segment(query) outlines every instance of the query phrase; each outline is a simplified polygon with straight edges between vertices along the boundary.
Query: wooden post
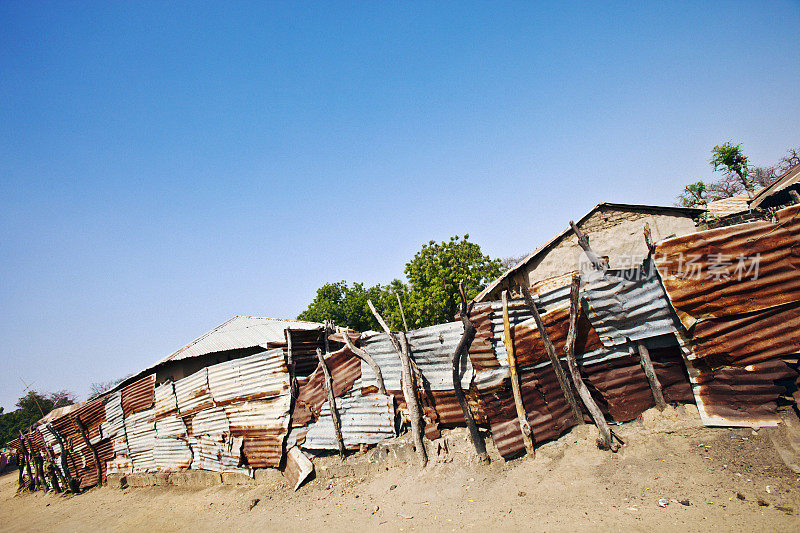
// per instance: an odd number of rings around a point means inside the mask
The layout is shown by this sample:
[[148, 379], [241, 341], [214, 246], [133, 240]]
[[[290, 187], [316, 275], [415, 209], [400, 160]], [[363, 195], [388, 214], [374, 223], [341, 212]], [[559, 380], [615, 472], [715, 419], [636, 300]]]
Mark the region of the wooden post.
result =
[[643, 342], [639, 341], [637, 345], [641, 365], [648, 380], [655, 403], [657, 408], [661, 411], [665, 409], [667, 405], [663, 395], [662, 388], [654, 369], [649, 353], [649, 350]]
[[290, 386], [292, 398], [297, 399], [298, 387], [296, 376], [296, 367], [294, 359], [291, 329], [287, 328], [285, 331], [287, 342], [287, 363], [290, 380]]
[[531, 457], [535, 457], [535, 453], [532, 430], [527, 419], [527, 414], [524, 405], [520, 381], [517, 368], [515, 353], [509, 318], [508, 303], [508, 290], [502, 292], [503, 317], [504, 325], [504, 344], [506, 349], [513, 395], [523, 441], [526, 451]]
[[539, 332], [552, 366], [564, 395], [573, 412], [578, 424], [584, 424], [583, 413], [574, 395], [560, 362], [556, 351], [543, 324], [541, 317], [528, 289], [524, 286], [520, 288], [527, 305], [533, 315]]
[[461, 309], [460, 318], [464, 327], [464, 331], [452, 357], [452, 378], [454, 390], [467, 425], [479, 462], [486, 463], [490, 462], [485, 446], [485, 442], [478, 431], [478, 429], [466, 398], [462, 389], [460, 376], [461, 360], [467, 352], [476, 334], [476, 328], [469, 318], [470, 310], [468, 306], [462, 280], [459, 284], [459, 291], [461, 299]]
[[408, 327], [405, 316], [403, 307], [398, 293], [396, 291], [395, 293], [396, 299], [397, 299], [405, 331], [408, 332]]
[[584, 235], [573, 221], [570, 221], [570, 226], [578, 239], [578, 243], [584, 251], [587, 257], [595, 269], [601, 271], [605, 269], [605, 262], [590, 248], [588, 236]]
[[410, 415], [412, 431], [412, 436], [417, 453], [423, 468], [427, 465], [427, 455], [423, 440], [422, 441], [421, 415], [416, 387], [414, 383], [411, 367], [410, 357], [408, 352], [407, 339], [404, 333], [401, 333], [401, 338], [404, 342], [404, 347], [401, 346], [396, 337], [391, 331], [385, 321], [377, 311], [374, 306], [371, 300], [367, 300], [368, 306], [378, 322], [388, 337], [396, 352], [401, 361], [402, 375], [402, 385], [403, 393]]
[[33, 453], [33, 459], [37, 481], [37, 487], [43, 491], [47, 491], [49, 487], [45, 475], [43, 461], [40, 453], [38, 451]]
[[17, 452], [17, 457], [18, 479], [18, 490], [24, 488], [24, 474], [25, 464], [24, 453], [20, 452]]
[[25, 468], [28, 479], [27, 488], [32, 491], [35, 490], [36, 485], [36, 481], [33, 475], [32, 466], [32, 453], [26, 442], [25, 437], [21, 430], [19, 432], [20, 436], [20, 440], [23, 451], [23, 457], [25, 464]]
[[566, 357], [571, 377], [581, 399], [593, 418], [600, 434], [599, 444], [602, 449], [609, 449], [615, 452], [620, 448], [613, 440], [611, 431], [600, 409], [592, 397], [579, 372], [574, 352], [575, 341], [577, 334], [577, 325], [579, 298], [580, 276], [573, 276], [570, 297], [570, 319], [566, 347]]
[[652, 235], [651, 230], [649, 223], [645, 223], [644, 230], [644, 234], [645, 242], [647, 246], [650, 253], [654, 253], [656, 246], [652, 239]]
[[796, 204], [800, 204], [800, 195], [796, 190], [790, 189], [789, 191], [788, 189], [788, 194], [793, 202]]
[[53, 490], [57, 493], [61, 493], [61, 485], [59, 482], [59, 475], [57, 474], [58, 470], [55, 464], [55, 458], [51, 448], [45, 444], [45, 449], [47, 453], [47, 460], [44, 465], [46, 473], [50, 481], [50, 484]]
[[77, 415], [74, 420], [78, 428], [86, 446], [87, 446], [92, 454], [96, 469], [98, 480], [97, 485], [102, 487], [102, 472], [101, 465], [98, 454], [95, 448], [91, 443], [85, 426]]
[[68, 484], [64, 476], [56, 464], [56, 460], [53, 452], [50, 446], [46, 446], [46, 450], [48, 455], [49, 463], [49, 468], [52, 473], [56, 478], [53, 483], [56, 489], [56, 492], [60, 492], [62, 491], [61, 487], [63, 486], [63, 490], [66, 491], [69, 489]]
[[368, 353], [364, 349], [356, 347], [351, 340], [347, 331], [342, 329], [342, 334], [346, 345], [351, 351], [368, 364], [375, 374], [378, 384], [379, 392], [386, 396], [387, 392], [380, 367]]
[[[346, 451], [344, 444], [338, 412], [335, 402], [334, 387], [332, 377], [319, 348], [317, 348], [316, 353], [324, 375], [324, 384], [327, 395], [336, 439], [340, 457], [344, 458]], [[326, 337], [327, 335], [327, 326], [326, 328]]]
[[46, 427], [56, 439], [59, 445], [60, 451], [60, 460], [63, 472], [66, 479], [66, 486], [72, 493], [79, 493], [79, 484], [69, 473], [67, 452], [63, 439], [51, 423], [47, 423]]

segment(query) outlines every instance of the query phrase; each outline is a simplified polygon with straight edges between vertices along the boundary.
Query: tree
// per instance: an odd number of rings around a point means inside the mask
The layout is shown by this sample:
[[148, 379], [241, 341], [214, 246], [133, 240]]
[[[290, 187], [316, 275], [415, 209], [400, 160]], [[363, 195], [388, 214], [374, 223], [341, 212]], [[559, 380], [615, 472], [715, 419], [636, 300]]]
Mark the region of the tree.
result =
[[452, 321], [457, 313], [459, 300], [458, 291], [459, 280], [463, 280], [467, 299], [475, 297], [486, 284], [502, 272], [501, 262], [482, 253], [480, 246], [469, 241], [467, 233], [462, 239], [455, 235], [448, 240], [438, 243], [431, 241], [427, 244], [406, 264], [405, 271], [410, 289], [409, 299], [410, 303], [407, 315], [409, 326], [417, 328]]
[[685, 207], [701, 207], [707, 205], [706, 189], [706, 185], [702, 180], [697, 182], [693, 183], [686, 186], [683, 193], [678, 198], [678, 205]]
[[469, 242], [466, 234], [462, 239], [455, 235], [448, 241], [428, 243], [404, 266], [408, 284], [396, 279], [386, 285], [377, 285], [368, 288], [360, 283], [349, 284], [345, 281], [325, 284], [317, 290], [316, 296], [305, 311], [298, 315], [298, 319], [320, 322], [328, 318], [341, 326], [346, 326], [359, 331], [380, 330], [367, 305], [367, 299], [372, 301], [393, 330], [397, 331], [405, 328], [399, 300], [402, 304], [408, 328], [417, 328], [452, 321], [458, 309], [458, 284], [463, 278], [468, 298], [472, 298], [490, 281], [502, 272], [500, 260], [484, 255], [477, 244]]

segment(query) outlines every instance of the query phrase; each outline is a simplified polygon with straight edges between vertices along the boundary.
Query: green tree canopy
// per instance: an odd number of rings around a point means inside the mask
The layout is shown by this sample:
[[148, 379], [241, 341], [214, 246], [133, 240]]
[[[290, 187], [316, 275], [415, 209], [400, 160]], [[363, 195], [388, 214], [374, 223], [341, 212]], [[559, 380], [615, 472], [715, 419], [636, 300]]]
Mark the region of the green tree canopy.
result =
[[491, 258], [481, 252], [480, 246], [468, 240], [469, 235], [462, 237], [454, 236], [448, 241], [426, 243], [405, 266], [408, 284], [396, 279], [386, 285], [366, 287], [361, 283], [349, 284], [345, 281], [328, 283], [319, 288], [314, 299], [305, 311], [299, 315], [297, 319], [318, 322], [329, 319], [341, 326], [346, 326], [359, 331], [378, 330], [379, 326], [372, 315], [366, 301], [371, 300], [393, 330], [397, 331], [405, 328], [398, 299], [402, 302], [408, 328], [417, 328], [452, 321], [458, 309], [458, 282], [463, 279], [468, 298], [476, 296], [491, 280], [500, 275], [502, 269], [500, 260]]
[[19, 431], [28, 428], [44, 416], [54, 409], [73, 404], [76, 400], [74, 394], [64, 389], [50, 394], [41, 394], [35, 391], [30, 391], [16, 402], [16, 410], [8, 413], [0, 413], [0, 447], [19, 436]]

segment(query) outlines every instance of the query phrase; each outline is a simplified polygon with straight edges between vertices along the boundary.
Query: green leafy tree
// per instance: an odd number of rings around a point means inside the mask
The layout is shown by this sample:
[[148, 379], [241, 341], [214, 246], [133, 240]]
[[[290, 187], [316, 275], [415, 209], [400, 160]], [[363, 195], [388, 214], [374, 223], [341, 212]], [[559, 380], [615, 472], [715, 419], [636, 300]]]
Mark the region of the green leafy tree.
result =
[[404, 266], [408, 284], [396, 279], [386, 285], [376, 285], [368, 288], [360, 283], [349, 284], [345, 281], [326, 284], [319, 288], [313, 300], [297, 319], [318, 322], [328, 319], [341, 326], [346, 326], [359, 331], [376, 330], [380, 328], [369, 310], [366, 300], [371, 300], [394, 332], [407, 328], [412, 329], [452, 321], [458, 309], [458, 282], [464, 279], [467, 296], [472, 299], [488, 282], [500, 275], [502, 269], [500, 260], [484, 255], [478, 245], [469, 241], [466, 234], [462, 239], [455, 235], [448, 241], [428, 243]]
[[702, 207], [707, 204], [707, 200], [706, 196], [707, 190], [706, 184], [701, 180], [686, 186], [683, 193], [679, 195], [677, 205], [684, 207]]
[[458, 285], [460, 280], [464, 281], [467, 298], [473, 298], [493, 279], [502, 273], [501, 261], [483, 254], [479, 245], [468, 241], [468, 234], [461, 238], [455, 236], [439, 243], [432, 241], [424, 245], [406, 265], [405, 270], [410, 290], [407, 315], [410, 328], [417, 328], [452, 321], [459, 307]]

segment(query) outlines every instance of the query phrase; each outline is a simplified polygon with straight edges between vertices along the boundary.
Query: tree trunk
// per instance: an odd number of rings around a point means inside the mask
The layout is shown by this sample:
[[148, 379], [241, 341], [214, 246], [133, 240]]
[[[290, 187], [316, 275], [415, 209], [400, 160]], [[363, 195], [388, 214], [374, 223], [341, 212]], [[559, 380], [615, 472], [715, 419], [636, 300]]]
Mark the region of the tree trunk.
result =
[[574, 352], [575, 341], [577, 334], [577, 325], [579, 298], [580, 276], [573, 276], [572, 281], [570, 299], [570, 314], [568, 334], [566, 344], [566, 357], [571, 377], [581, 399], [593, 418], [600, 434], [599, 444], [602, 449], [609, 449], [615, 452], [619, 447], [613, 440], [611, 431], [600, 409], [592, 397], [579, 372]]
[[417, 393], [417, 389], [414, 383], [407, 343], [407, 339], [404, 333], [401, 333], [401, 339], [403, 339], [405, 346], [402, 348], [396, 337], [391, 331], [385, 321], [377, 311], [374, 306], [371, 300], [367, 300], [368, 306], [378, 322], [388, 337], [401, 361], [402, 375], [402, 386], [404, 398], [408, 407], [412, 430], [412, 435], [420, 462], [423, 468], [427, 465], [427, 453], [422, 438], [421, 419], [421, 415]]
[[464, 331], [452, 359], [452, 376], [454, 391], [459, 403], [469, 431], [471, 439], [479, 461], [483, 463], [489, 463], [489, 458], [486, 451], [485, 442], [479, 433], [468, 403], [461, 386], [460, 371], [462, 359], [467, 352], [476, 334], [476, 329], [469, 318], [464, 304], [460, 318], [464, 326]]
[[[334, 388], [333, 381], [329, 370], [324, 360], [324, 358], [319, 348], [315, 350], [324, 375], [324, 384], [328, 398], [329, 406], [339, 453], [340, 457], [344, 458], [346, 451], [344, 444], [338, 412], [335, 401]], [[327, 336], [327, 327], [326, 334]]]
[[503, 317], [504, 325], [504, 342], [507, 354], [512, 389], [519, 423], [523, 441], [526, 451], [531, 457], [535, 456], [532, 428], [527, 420], [527, 414], [524, 405], [520, 381], [517, 368], [515, 352], [510, 324], [508, 308], [508, 291], [504, 290], [502, 293]]
[[98, 486], [102, 486], [102, 472], [101, 465], [98, 454], [95, 448], [91, 443], [85, 426], [79, 417], [75, 416], [75, 421], [85, 444], [92, 454], [96, 469], [98, 479], [97, 484]]
[[527, 288], [522, 286], [522, 293], [528, 307], [532, 313], [543, 343], [565, 398], [570, 406], [579, 425], [584, 423], [583, 413], [574, 395], [562, 366], [560, 362], [556, 351], [543, 324], [541, 317], [531, 296]]

